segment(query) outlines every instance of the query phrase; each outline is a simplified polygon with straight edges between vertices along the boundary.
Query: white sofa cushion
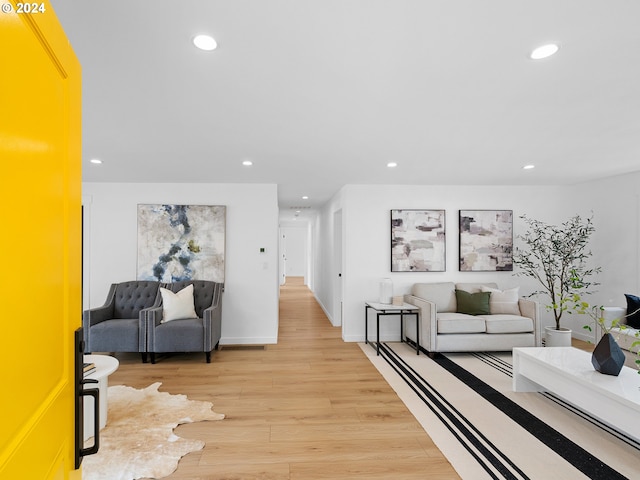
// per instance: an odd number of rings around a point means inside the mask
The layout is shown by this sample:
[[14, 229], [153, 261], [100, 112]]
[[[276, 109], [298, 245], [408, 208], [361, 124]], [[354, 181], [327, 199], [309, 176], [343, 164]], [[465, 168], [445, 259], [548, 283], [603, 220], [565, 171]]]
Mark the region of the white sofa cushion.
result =
[[469, 293], [475, 293], [483, 291], [481, 287], [487, 287], [497, 289], [498, 287], [496, 283], [490, 282], [485, 283], [455, 283], [455, 289], [465, 291]]
[[[640, 330], [629, 327], [622, 329], [619, 327], [615, 327], [611, 329], [612, 335], [620, 347], [623, 349], [636, 353], [640, 350], [640, 346], [637, 345], [632, 348], [633, 343], [640, 341], [640, 334]], [[636, 336], [637, 333], [639, 336]]]
[[481, 291], [490, 293], [490, 314], [503, 314], [520, 315], [521, 313], [518, 305], [519, 295], [519, 287], [503, 290], [482, 286]]
[[485, 333], [486, 331], [485, 317], [453, 312], [446, 312], [437, 314], [437, 333], [440, 334], [478, 333]]
[[493, 314], [485, 316], [478, 316], [484, 318], [486, 325], [486, 332], [489, 334], [522, 333], [534, 332], [533, 319], [517, 315], [503, 314]]
[[456, 312], [455, 284], [452, 282], [442, 282], [440, 283], [417, 283], [412, 286], [412, 295], [429, 301], [435, 303], [438, 312]]

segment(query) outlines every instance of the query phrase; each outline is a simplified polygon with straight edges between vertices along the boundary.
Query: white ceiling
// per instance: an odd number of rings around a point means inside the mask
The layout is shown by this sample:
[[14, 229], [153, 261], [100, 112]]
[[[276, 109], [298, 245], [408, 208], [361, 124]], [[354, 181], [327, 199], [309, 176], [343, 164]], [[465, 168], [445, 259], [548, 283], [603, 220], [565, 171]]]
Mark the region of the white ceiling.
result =
[[[640, 0], [295, 0], [51, 0], [83, 68], [83, 180], [94, 182], [252, 182], [277, 184], [281, 210], [296, 206], [319, 207], [346, 184], [568, 184], [640, 169]], [[539, 62], [527, 58], [533, 47], [552, 41], [560, 45], [559, 54]], [[218, 40], [219, 48], [210, 53], [195, 49], [190, 40], [197, 33], [209, 33]], [[99, 167], [88, 163], [94, 156], [104, 161]], [[535, 170], [522, 171], [523, 164], [535, 163]], [[245, 158], [254, 161], [252, 168], [240, 165]], [[399, 164], [393, 171], [385, 166], [391, 160]]]

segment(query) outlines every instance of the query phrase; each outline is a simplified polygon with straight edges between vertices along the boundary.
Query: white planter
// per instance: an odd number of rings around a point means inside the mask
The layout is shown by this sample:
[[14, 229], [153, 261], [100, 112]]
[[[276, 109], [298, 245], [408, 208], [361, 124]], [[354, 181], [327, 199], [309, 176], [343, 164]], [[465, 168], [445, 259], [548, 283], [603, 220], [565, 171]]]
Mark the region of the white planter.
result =
[[552, 326], [545, 326], [545, 347], [570, 347], [571, 345], [572, 332], [570, 329], [561, 327], [560, 330], [556, 330], [556, 328]]

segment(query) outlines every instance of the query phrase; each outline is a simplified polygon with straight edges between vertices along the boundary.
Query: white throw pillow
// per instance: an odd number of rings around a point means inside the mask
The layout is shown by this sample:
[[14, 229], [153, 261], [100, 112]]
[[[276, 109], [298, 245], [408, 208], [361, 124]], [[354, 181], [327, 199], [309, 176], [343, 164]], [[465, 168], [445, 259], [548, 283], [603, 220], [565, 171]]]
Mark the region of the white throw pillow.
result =
[[176, 293], [164, 288], [160, 288], [163, 304], [163, 318], [161, 324], [172, 320], [179, 319], [198, 318], [194, 308], [193, 285], [191, 284]]
[[507, 314], [520, 315], [519, 304], [518, 306], [519, 294], [519, 287], [503, 290], [496, 289], [484, 286], [481, 287], [482, 292], [490, 292], [489, 306], [491, 314]]

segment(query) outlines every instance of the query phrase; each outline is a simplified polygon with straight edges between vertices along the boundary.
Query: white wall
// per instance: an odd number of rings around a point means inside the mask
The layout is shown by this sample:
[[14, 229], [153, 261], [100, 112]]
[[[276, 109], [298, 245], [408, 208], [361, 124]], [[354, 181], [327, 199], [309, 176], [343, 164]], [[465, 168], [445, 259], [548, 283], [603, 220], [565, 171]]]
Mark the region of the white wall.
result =
[[[395, 296], [407, 293], [413, 283], [420, 281], [493, 281], [503, 288], [518, 286], [525, 295], [539, 288], [532, 279], [507, 272], [458, 272], [458, 209], [510, 209], [514, 211], [514, 237], [526, 228], [519, 216], [524, 214], [550, 223], [559, 223], [576, 214], [587, 216], [593, 213], [596, 230], [590, 245], [593, 252], [593, 264], [602, 266], [602, 272], [597, 278], [600, 284], [588, 299], [591, 303], [625, 307], [624, 293], [640, 294], [640, 172], [573, 186], [496, 187], [492, 186], [378, 186], [348, 185], [325, 206], [317, 222], [319, 228], [332, 230], [332, 216], [338, 208], [343, 208], [344, 276], [344, 313], [343, 338], [348, 341], [362, 341], [364, 337], [364, 301], [378, 298], [380, 278], [393, 278]], [[446, 209], [446, 272], [420, 273], [390, 273], [390, 209]], [[318, 275], [316, 296], [327, 312], [333, 311], [332, 296], [333, 272], [328, 269], [332, 256], [332, 231], [324, 231], [319, 239], [325, 244], [317, 254]], [[563, 325], [572, 329], [574, 337], [587, 340], [593, 337], [581, 327], [589, 321], [583, 315], [563, 316]], [[399, 325], [389, 318], [381, 327], [381, 337], [392, 341], [398, 338]], [[543, 325], [553, 325], [553, 317], [543, 307], [544, 299], [540, 298]]]
[[593, 204], [595, 228], [593, 250], [598, 264], [603, 268], [598, 296], [594, 295], [599, 303], [618, 306], [624, 301], [623, 293], [640, 294], [640, 172], [611, 178], [581, 185], [580, 189], [585, 203]]
[[[137, 204], [152, 204], [156, 203], [218, 205], [226, 205], [225, 290], [223, 300], [221, 344], [264, 344], [277, 343], [279, 286], [278, 277], [278, 219], [277, 186], [272, 184], [151, 184], [117, 183], [83, 183], [84, 206], [90, 210], [89, 233], [89, 245], [85, 245], [85, 255], [88, 259], [88, 274], [83, 281], [92, 307], [103, 305], [110, 283], [136, 279], [137, 217]], [[260, 253], [260, 247], [265, 248], [266, 253]]]
[[314, 214], [310, 221], [307, 222], [307, 246], [308, 244], [306, 263], [306, 280], [308, 288], [313, 292], [315, 288], [315, 275], [314, 268], [315, 270], [314, 254], [316, 247], [316, 240], [315, 231], [316, 225], [315, 220], [318, 214]]
[[[608, 306], [620, 306], [626, 308], [625, 293], [640, 295], [640, 172], [627, 174], [578, 185], [576, 197], [571, 199], [593, 209], [595, 232], [591, 246], [594, 256], [594, 264], [602, 267], [602, 273], [598, 276], [599, 286], [595, 287], [596, 292], [587, 298], [590, 303]], [[578, 334], [574, 333], [581, 327], [576, 320], [573, 335], [582, 338], [589, 338], [588, 333], [583, 330]]]
[[[343, 264], [344, 299], [343, 338], [347, 341], [362, 341], [364, 337], [364, 301], [378, 299], [380, 278], [391, 277], [394, 283], [394, 295], [407, 294], [413, 283], [421, 281], [462, 281], [473, 282], [493, 281], [503, 288], [520, 285], [522, 294], [532, 293], [537, 288], [533, 280], [514, 276], [512, 272], [458, 272], [458, 209], [509, 209], [514, 211], [514, 233], [523, 230], [522, 220], [518, 217], [523, 214], [551, 222], [561, 221], [574, 214], [582, 212], [566, 201], [572, 195], [566, 187], [544, 186], [537, 187], [453, 186], [348, 185], [322, 210], [319, 222], [323, 229], [331, 227], [333, 214], [340, 207], [343, 211]], [[444, 209], [446, 213], [446, 272], [412, 273], [390, 273], [390, 209]], [[316, 294], [326, 311], [333, 312], [331, 285], [333, 280], [326, 268], [317, 283], [323, 287]], [[390, 340], [398, 339], [400, 323], [388, 318], [381, 323], [381, 337]], [[331, 265], [331, 248], [325, 246], [319, 256], [319, 265]], [[322, 242], [331, 242], [332, 234], [325, 232], [322, 236]], [[544, 324], [551, 324], [551, 317], [545, 314]], [[376, 326], [370, 321], [370, 335]]]
[[[318, 301], [334, 325], [340, 322], [334, 318], [338, 270], [333, 261], [335, 248], [334, 219], [336, 212], [342, 210], [343, 293], [344, 309], [343, 338], [348, 341], [361, 341], [364, 337], [364, 301], [377, 299], [380, 278], [392, 277], [396, 296], [407, 293], [414, 282], [421, 281], [494, 281], [504, 288], [519, 285], [524, 295], [538, 288], [532, 280], [505, 272], [458, 272], [458, 209], [510, 209], [514, 211], [514, 235], [525, 229], [519, 216], [523, 214], [549, 222], [560, 222], [577, 213], [587, 215], [593, 210], [596, 229], [591, 246], [594, 253], [594, 263], [603, 269], [596, 292], [588, 299], [593, 303], [624, 306], [624, 293], [640, 293], [640, 172], [569, 187], [543, 186], [538, 187], [357, 185], [347, 185], [326, 204], [308, 227], [312, 255], [309, 282]], [[86, 296], [94, 307], [102, 304], [110, 283], [136, 278], [136, 204], [141, 203], [214, 204], [227, 205], [227, 242], [226, 288], [223, 310], [223, 344], [273, 343], [277, 341], [278, 307], [278, 222], [277, 189], [276, 185], [236, 184], [127, 184], [85, 183], [83, 195], [89, 210], [89, 272], [85, 279]], [[428, 273], [390, 273], [390, 209], [446, 209], [447, 271]], [[575, 316], [565, 320], [578, 338], [590, 338], [582, 328], [584, 320]], [[381, 325], [382, 337], [390, 340], [397, 339], [398, 327], [390, 319]], [[551, 316], [543, 311], [545, 324], [552, 324]], [[261, 246], [267, 250], [265, 254], [258, 253]]]
[[[340, 325], [340, 319], [336, 318], [336, 298], [339, 298], [339, 292], [336, 292], [337, 284], [336, 279], [339, 272], [335, 265], [334, 258], [335, 245], [334, 216], [342, 207], [342, 201], [343, 189], [334, 196], [330, 201], [325, 204], [313, 223], [313, 237], [312, 244], [316, 247], [313, 252], [313, 258], [314, 264], [312, 268], [314, 291], [316, 299], [333, 325]], [[344, 233], [342, 251], [345, 256], [344, 244]], [[342, 218], [344, 226], [345, 218], [343, 214]], [[344, 269], [341, 273], [344, 279]]]

